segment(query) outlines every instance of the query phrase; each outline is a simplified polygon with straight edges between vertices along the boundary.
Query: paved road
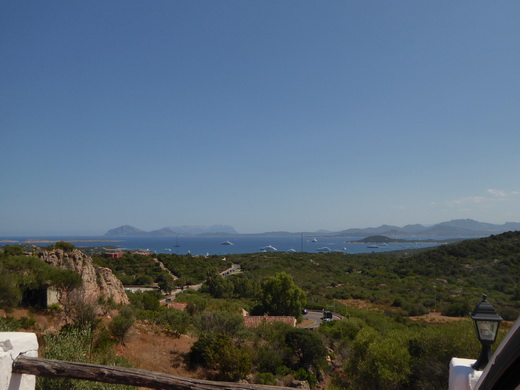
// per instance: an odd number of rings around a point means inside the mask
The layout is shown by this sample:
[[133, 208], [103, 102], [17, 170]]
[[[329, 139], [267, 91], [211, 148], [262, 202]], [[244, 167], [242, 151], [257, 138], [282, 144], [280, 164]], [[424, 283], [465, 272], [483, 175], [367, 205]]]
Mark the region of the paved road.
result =
[[[303, 319], [307, 320], [312, 322], [302, 327], [305, 328], [310, 329], [319, 327], [323, 321], [322, 319], [323, 315], [323, 311], [319, 311], [309, 310], [307, 314], [303, 315]], [[341, 319], [337, 316], [333, 315], [333, 320], [337, 320]]]
[[241, 268], [239, 264], [232, 264], [232, 267], [226, 270], [221, 272], [220, 275], [224, 277], [227, 276], [241, 272]]

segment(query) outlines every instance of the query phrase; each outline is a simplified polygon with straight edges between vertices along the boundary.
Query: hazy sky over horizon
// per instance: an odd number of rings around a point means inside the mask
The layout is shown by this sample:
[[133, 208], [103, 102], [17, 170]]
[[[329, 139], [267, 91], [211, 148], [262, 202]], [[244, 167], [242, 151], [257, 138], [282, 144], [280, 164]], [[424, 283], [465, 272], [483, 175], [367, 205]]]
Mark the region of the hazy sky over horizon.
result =
[[520, 222], [520, 30], [518, 1], [409, 2], [405, 1], [210, 1], [16, 1], [10, 0], [0, 3], [0, 181], [0, 235], [100, 234], [125, 223], [147, 231], [171, 225], [229, 224], [239, 232], [338, 230], [383, 225], [432, 224], [452, 219], [469, 218], [489, 223]]

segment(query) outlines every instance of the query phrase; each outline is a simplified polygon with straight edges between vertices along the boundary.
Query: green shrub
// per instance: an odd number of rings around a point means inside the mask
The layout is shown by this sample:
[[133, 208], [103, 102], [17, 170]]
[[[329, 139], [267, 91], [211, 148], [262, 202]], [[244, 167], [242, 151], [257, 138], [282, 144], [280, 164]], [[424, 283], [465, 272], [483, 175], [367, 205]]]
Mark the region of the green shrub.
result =
[[147, 319], [153, 322], [157, 325], [162, 327], [173, 334], [176, 337], [180, 337], [181, 334], [185, 334], [188, 330], [190, 326], [190, 317], [186, 312], [171, 308], [162, 308], [164, 309], [155, 312], [143, 311], [140, 313], [139, 318], [143, 319]]
[[108, 328], [112, 336], [119, 340], [124, 346], [125, 342], [125, 339], [130, 329], [135, 322], [135, 314], [132, 308], [128, 306], [123, 306], [120, 311], [119, 315], [113, 318], [113, 319], [108, 326]]
[[56, 249], [60, 249], [66, 252], [70, 252], [76, 249], [76, 247], [72, 244], [67, 242], [61, 241], [57, 242], [56, 243], [54, 246]]
[[310, 371], [300, 368], [294, 374], [295, 379], [300, 380], [306, 381], [308, 382], [310, 387], [313, 388], [315, 387], [318, 381], [315, 375]]
[[[83, 363], [89, 363], [109, 365], [130, 366], [129, 362], [115, 355], [111, 350], [107, 349], [95, 351], [94, 346], [95, 337], [91, 329], [85, 328], [69, 327], [54, 335], [48, 334], [44, 336], [44, 346], [41, 348], [42, 358]], [[135, 389], [131, 386], [118, 385], [65, 378], [57, 378], [37, 377], [37, 390], [94, 390], [99, 389], [110, 390]]]
[[19, 320], [9, 316], [5, 317], [0, 317], [0, 332], [15, 332], [19, 330], [21, 328]]
[[204, 335], [193, 345], [189, 355], [189, 361], [192, 367], [199, 365], [208, 368], [216, 370], [217, 374], [217, 379], [227, 381], [236, 381], [245, 377], [251, 371], [252, 365], [252, 360], [249, 351], [243, 346], [235, 344], [230, 336], [222, 334], [208, 333]]
[[281, 351], [277, 350], [264, 346], [256, 351], [255, 361], [255, 365], [258, 371], [266, 373], [276, 374], [284, 364]]
[[459, 301], [449, 304], [445, 305], [442, 310], [442, 315], [454, 317], [463, 317], [468, 315], [468, 314], [471, 310], [470, 306], [467, 301]]
[[275, 386], [277, 383], [276, 376], [274, 375], [270, 372], [265, 372], [267, 373], [260, 373], [256, 374], [255, 379], [255, 383], [259, 384]]

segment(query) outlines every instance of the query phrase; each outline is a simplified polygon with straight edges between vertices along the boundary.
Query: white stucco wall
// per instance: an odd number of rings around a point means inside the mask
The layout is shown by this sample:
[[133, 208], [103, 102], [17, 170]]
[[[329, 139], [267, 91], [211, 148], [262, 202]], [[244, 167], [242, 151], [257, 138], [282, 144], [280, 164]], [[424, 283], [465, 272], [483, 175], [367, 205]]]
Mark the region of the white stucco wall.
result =
[[449, 390], [473, 390], [476, 384], [482, 373], [482, 371], [476, 371], [470, 366], [477, 361], [473, 359], [452, 358], [450, 363], [449, 384]]
[[38, 357], [38, 343], [35, 333], [13, 332], [0, 332], [0, 390], [35, 390], [36, 376], [23, 374], [23, 375], [11, 373], [13, 362], [19, 354], [24, 354], [33, 357]]

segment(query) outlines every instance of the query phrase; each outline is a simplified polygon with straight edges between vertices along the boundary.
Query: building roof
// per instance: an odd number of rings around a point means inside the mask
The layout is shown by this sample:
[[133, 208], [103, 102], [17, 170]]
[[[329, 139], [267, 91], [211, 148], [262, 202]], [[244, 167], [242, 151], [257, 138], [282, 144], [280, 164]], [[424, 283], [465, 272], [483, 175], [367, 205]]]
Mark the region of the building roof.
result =
[[187, 303], [181, 302], [168, 302], [167, 305], [168, 308], [171, 308], [183, 311], [186, 309], [187, 305]]
[[295, 327], [296, 323], [296, 318], [289, 316], [270, 316], [264, 315], [266, 316], [244, 316], [244, 323], [246, 327], [256, 327], [260, 325], [264, 322], [269, 323], [277, 322], [281, 322], [286, 323], [294, 327]]

